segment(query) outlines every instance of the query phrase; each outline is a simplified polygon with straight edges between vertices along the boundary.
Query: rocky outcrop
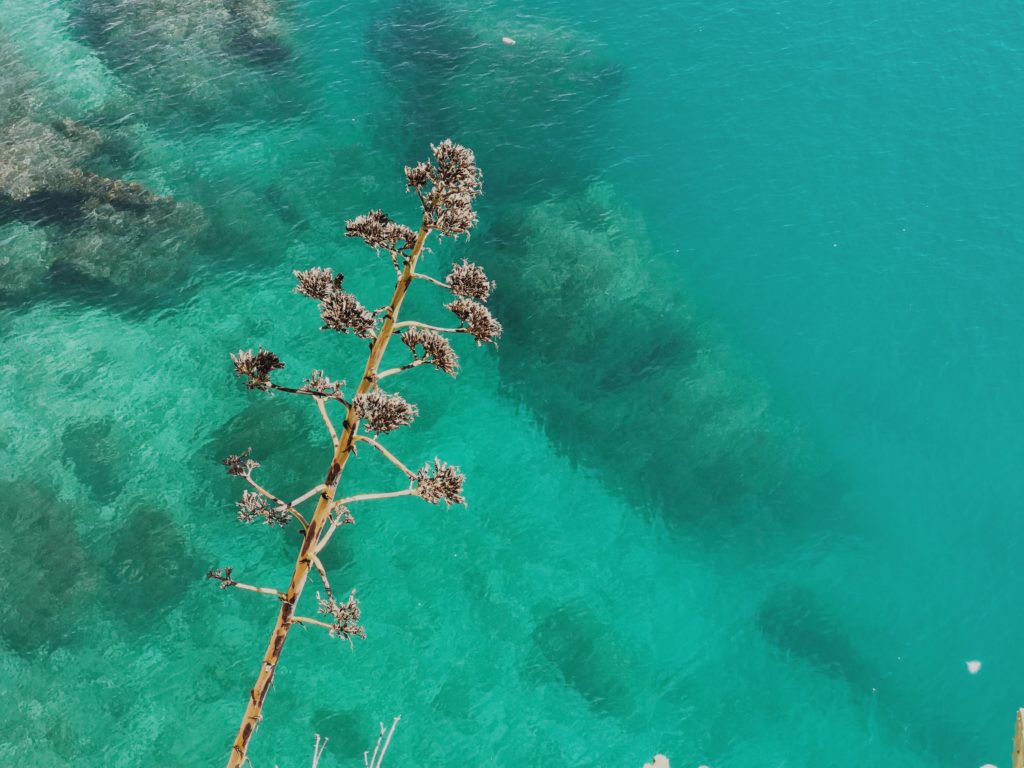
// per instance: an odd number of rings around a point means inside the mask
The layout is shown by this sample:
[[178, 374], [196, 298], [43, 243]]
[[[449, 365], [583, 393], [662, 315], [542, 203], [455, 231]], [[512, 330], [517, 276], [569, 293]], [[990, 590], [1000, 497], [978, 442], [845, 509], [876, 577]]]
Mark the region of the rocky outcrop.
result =
[[31, 73], [21, 67], [11, 48], [0, 46], [0, 55], [12, 68], [13, 80], [0, 75], [0, 91], [8, 97], [0, 111], [0, 239], [0, 301], [34, 296], [59, 273], [61, 283], [74, 282], [75, 276], [116, 288], [140, 290], [139, 275], [148, 277], [141, 290], [165, 290], [171, 282], [182, 279], [187, 268], [182, 250], [204, 226], [203, 216], [198, 206], [157, 194], [142, 184], [91, 171], [104, 147], [104, 135], [88, 125], [65, 118], [54, 118], [35, 95]]
[[290, 44], [275, 0], [121, 0], [81, 0], [78, 13], [78, 27], [102, 60], [141, 93], [154, 95], [140, 105], [148, 116], [172, 115], [185, 111], [207, 117], [229, 112], [235, 120], [240, 109], [271, 117], [295, 98], [294, 82], [280, 89], [279, 65], [290, 57]]

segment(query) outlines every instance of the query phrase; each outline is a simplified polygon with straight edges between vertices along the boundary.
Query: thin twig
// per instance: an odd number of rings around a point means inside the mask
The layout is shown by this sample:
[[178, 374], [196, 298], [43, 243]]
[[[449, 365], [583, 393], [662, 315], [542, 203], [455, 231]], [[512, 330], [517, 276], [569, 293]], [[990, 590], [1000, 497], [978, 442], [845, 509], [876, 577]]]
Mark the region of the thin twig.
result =
[[314, 555], [312, 561], [313, 565], [319, 573], [326, 592], [329, 598], [333, 599], [333, 595], [327, 575], [326, 570], [321, 561], [318, 557]]
[[307, 617], [293, 615], [291, 619], [291, 623], [296, 623], [309, 624], [323, 627], [329, 630], [333, 629], [333, 625], [314, 619]]
[[289, 506], [286, 502], [271, 493], [257, 483], [252, 478], [251, 473], [246, 473], [243, 477], [255, 490], [266, 498], [271, 500], [281, 507], [284, 508]]
[[[376, 765], [376, 760], [385, 732], [384, 724], [381, 722], [379, 725], [379, 734], [372, 757], [370, 759], [369, 763], [367, 763], [368, 768], [371, 768]], [[364, 753], [364, 762], [366, 762], [366, 753]]]
[[400, 470], [410, 479], [414, 479], [416, 475], [403, 463], [381, 444], [376, 440], [364, 435], [356, 435], [354, 439], [357, 441], [365, 442], [371, 445]]
[[291, 506], [295, 506], [304, 502], [313, 496], [322, 492], [325, 488], [324, 484], [319, 484], [301, 496], [291, 502]]
[[273, 596], [281, 600], [285, 599], [285, 594], [275, 589], [255, 586], [235, 581], [231, 576], [232, 568], [225, 568], [224, 571], [216, 571], [212, 570], [207, 573], [207, 578], [221, 581], [221, 589], [235, 588]]
[[287, 387], [273, 383], [271, 383], [268, 388], [285, 393], [319, 398], [334, 399], [348, 406], [351, 404], [338, 392], [333, 393], [320, 391], [312, 391]]
[[428, 275], [420, 273], [415, 273], [411, 276], [417, 279], [421, 279], [432, 283], [447, 290], [451, 289], [450, 288], [447, 283], [442, 282]]
[[320, 397], [315, 397], [314, 400], [322, 417], [331, 437], [332, 443], [336, 449], [338, 447], [339, 441], [337, 433], [333, 424], [331, 421], [326, 408], [326, 402], [324, 398]]
[[[381, 768], [385, 754], [391, 742], [393, 734], [401, 717], [397, 715], [393, 720], [392, 724], [388, 733], [387, 738], [381, 750], [375, 766], [371, 766], [371, 768]], [[382, 734], [383, 732], [383, 724], [382, 726]]]
[[428, 362], [428, 360], [422, 358], [418, 358], [407, 364], [402, 366], [389, 369], [379, 373], [374, 378], [379, 381], [384, 378], [400, 373]]
[[469, 333], [469, 328], [446, 328], [432, 325], [418, 321], [402, 321], [394, 324], [392, 330], [396, 331], [401, 328], [410, 327], [418, 327], [442, 333]]
[[[336, 509], [341, 507], [348, 503], [413, 495], [413, 488], [403, 490], [385, 493], [371, 494], [362, 494], [346, 498], [333, 502], [332, 509]], [[323, 534], [313, 553], [318, 554], [325, 547], [338, 527], [344, 523], [344, 518], [334, 518], [326, 532]]]
[[326, 748], [328, 740], [325, 736], [321, 741], [321, 737], [319, 734], [315, 734], [315, 739], [314, 754], [311, 768], [318, 768], [320, 760]]
[[360, 494], [334, 501], [333, 508], [338, 508], [350, 503], [399, 497], [414, 494], [412, 488], [391, 492]]

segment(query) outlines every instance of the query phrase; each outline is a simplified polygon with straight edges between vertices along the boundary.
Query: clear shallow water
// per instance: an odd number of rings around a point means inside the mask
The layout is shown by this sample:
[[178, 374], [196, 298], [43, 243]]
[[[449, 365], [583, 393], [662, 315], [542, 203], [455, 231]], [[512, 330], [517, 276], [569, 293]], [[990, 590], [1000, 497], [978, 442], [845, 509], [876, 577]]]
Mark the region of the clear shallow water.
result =
[[[0, 758], [7, 765], [204, 765], [222, 762], [273, 618], [273, 605], [205, 583], [206, 568], [225, 564], [258, 583], [282, 583], [292, 567], [289, 534], [237, 525], [231, 507], [238, 490], [216, 462], [249, 444], [283, 493], [319, 482], [326, 449], [316, 413], [296, 402], [247, 394], [229, 375], [226, 352], [260, 343], [280, 352], [297, 377], [315, 366], [351, 378], [363, 345], [318, 332], [314, 306], [291, 294], [291, 269], [330, 264], [371, 304], [387, 295], [390, 268], [339, 235], [344, 220], [374, 205], [411, 216], [399, 169], [447, 134], [476, 149], [487, 184], [480, 232], [436, 259], [472, 256], [494, 273], [507, 337], [498, 354], [466, 348], [459, 380], [413, 374], [404, 386], [424, 415], [393, 443], [411, 462], [437, 453], [465, 468], [471, 507], [446, 512], [398, 502], [363, 512], [327, 562], [338, 588], [359, 587], [369, 638], [354, 651], [312, 632], [292, 637], [252, 753], [255, 765], [305, 765], [314, 731], [331, 738], [327, 765], [357, 765], [379, 719], [404, 715], [389, 763], [639, 765], [660, 749], [680, 765], [1007, 765], [1012, 711], [1024, 698], [1016, 585], [1020, 582], [1021, 314], [1021, 11], [1010, 3], [909, 8], [792, 3], [746, 7], [531, 4], [347, 6], [316, 2], [288, 3], [272, 33], [289, 55], [245, 45], [211, 5], [140, 3], [134, 16], [112, 2], [40, 4], [2, 0], [4, 41], [3, 121], [81, 119], [107, 138], [83, 166], [188, 201], [174, 227], [130, 221], [121, 229], [4, 209], [0, 377], [7, 534], [0, 546], [8, 618], [0, 629]], [[375, 461], [360, 459], [357, 490], [388, 481]]]

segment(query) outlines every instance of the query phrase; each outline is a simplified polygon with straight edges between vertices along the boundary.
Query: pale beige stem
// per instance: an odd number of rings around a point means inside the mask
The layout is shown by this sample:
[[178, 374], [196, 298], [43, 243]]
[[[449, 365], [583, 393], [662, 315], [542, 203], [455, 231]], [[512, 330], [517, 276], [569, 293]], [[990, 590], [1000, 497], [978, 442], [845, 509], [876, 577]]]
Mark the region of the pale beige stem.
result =
[[447, 328], [432, 325], [418, 321], [404, 321], [395, 324], [393, 329], [397, 330], [401, 328], [412, 327], [418, 327], [441, 333], [469, 333], [469, 329], [465, 328]]
[[1012, 761], [1012, 768], [1024, 768], [1024, 708], [1017, 710]]
[[316, 494], [320, 493], [324, 490], [325, 486], [322, 484], [316, 486], [306, 493], [291, 502], [291, 506], [296, 506], [306, 501]]
[[289, 505], [286, 510], [295, 517], [298, 521], [302, 527], [304, 529], [308, 527], [308, 524], [305, 518], [298, 510], [293, 507]]
[[260, 494], [266, 498], [273, 501], [282, 508], [290, 506], [286, 502], [269, 492], [253, 480], [250, 474], [243, 475], [247, 482]]
[[260, 587], [232, 581], [228, 585], [229, 587], [273, 596], [281, 600], [285, 600], [285, 595], [277, 590], [276, 589]]
[[420, 273], [416, 273], [413, 278], [425, 280], [432, 283], [438, 286], [447, 290], [451, 290], [447, 283], [439, 281], [431, 276]]
[[355, 440], [368, 443], [378, 451], [394, 465], [404, 473], [409, 479], [413, 479], [416, 475], [411, 470], [380, 443], [374, 439], [364, 435], [356, 435]]
[[[289, 631], [293, 624], [295, 608], [305, 586], [321, 535], [330, 518], [339, 481], [351, 453], [359, 420], [348, 405], [342, 431], [324, 482], [324, 487], [314, 513], [307, 526], [288, 588], [266, 650], [227, 763], [227, 768], [240, 768], [245, 763], [248, 747], [261, 715]], [[377, 372], [394, 331], [396, 320], [415, 272], [415, 268], [430, 228], [426, 224], [421, 226], [414, 246], [405, 263], [386, 313], [380, 332], [375, 338], [355, 395], [364, 394], [374, 386]]]
[[[400, 491], [372, 494], [362, 494], [342, 499], [334, 502], [334, 507], [339, 508], [349, 503], [399, 497], [413, 495], [413, 489], [406, 489]], [[344, 524], [344, 518], [332, 519], [330, 526], [322, 537], [315, 550], [317, 554], [327, 545], [337, 528]]]
[[428, 362], [426, 359], [417, 359], [403, 366], [392, 368], [379, 373], [376, 377], [378, 381], [393, 375], [403, 372]]
[[314, 556], [313, 560], [313, 564], [317, 571], [318, 571], [328, 597], [333, 598], [333, 595], [326, 570], [319, 558], [319, 557]]
[[400, 497], [414, 494], [412, 488], [389, 492], [372, 493], [360, 494], [338, 500], [334, 502], [335, 509], [351, 503]]
[[339, 439], [334, 426], [329, 417], [326, 407], [326, 401], [320, 397], [315, 397], [314, 400], [320, 412], [324, 422], [330, 434], [333, 446], [337, 448], [339, 443]]
[[307, 617], [293, 615], [291, 619], [291, 623], [298, 623], [315, 625], [326, 628], [329, 630], [333, 628], [331, 624]]
[[[371, 768], [381, 768], [384, 757], [389, 746], [398, 723], [402, 717], [396, 716], [393, 720], [392, 724], [388, 732], [387, 737], [378, 756], [375, 748], [376, 763], [371, 763]], [[381, 726], [381, 735], [383, 735], [383, 723]], [[378, 738], [378, 746], [380, 746], [380, 741]]]

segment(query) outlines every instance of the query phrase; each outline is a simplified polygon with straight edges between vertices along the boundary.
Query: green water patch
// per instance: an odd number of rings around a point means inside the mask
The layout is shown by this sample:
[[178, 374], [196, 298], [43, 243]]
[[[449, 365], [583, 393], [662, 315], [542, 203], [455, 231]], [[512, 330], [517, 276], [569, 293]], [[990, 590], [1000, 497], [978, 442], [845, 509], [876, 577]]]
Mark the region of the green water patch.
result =
[[173, 122], [182, 113], [188, 114], [196, 126], [223, 120], [236, 121], [253, 117], [273, 118], [296, 113], [301, 106], [300, 85], [288, 65], [291, 58], [289, 26], [275, 0], [232, 0], [165, 3], [158, 0], [80, 0], [73, 16], [74, 30], [95, 49], [100, 59], [139, 94], [138, 106], [148, 119]]
[[127, 447], [130, 441], [119, 423], [112, 418], [90, 419], [70, 423], [63, 431], [60, 442], [63, 449], [63, 460], [71, 465], [77, 478], [91, 493], [94, 499], [102, 504], [111, 502], [118, 496], [124, 486], [127, 463]]
[[5, 500], [6, 535], [0, 539], [0, 559], [4, 564], [0, 577], [0, 587], [6, 596], [5, 620], [0, 625], [0, 643], [15, 653], [23, 654], [59, 648], [88, 635], [88, 623], [81, 608], [95, 599], [98, 582], [95, 564], [75, 532], [70, 506], [44, 486], [29, 482], [6, 481], [0, 487], [0, 493]]
[[744, 372], [711, 327], [694, 317], [672, 280], [654, 270], [642, 220], [606, 185], [596, 185], [579, 195], [567, 195], [542, 203], [506, 208], [472, 244], [473, 254], [499, 281], [494, 301], [506, 328], [500, 359], [510, 395], [523, 398], [539, 413], [553, 439], [578, 458], [604, 468], [604, 482], [640, 501], [657, 503], [669, 517], [681, 521], [752, 513], [750, 509], [770, 509], [782, 519], [796, 513], [795, 500], [814, 486], [816, 468], [809, 462], [809, 449], [796, 427], [772, 407], [770, 392]]
[[[396, 92], [400, 122], [383, 124], [385, 144], [404, 137], [403, 145], [418, 153], [427, 142], [449, 137], [474, 148], [485, 175], [485, 192], [503, 197], [549, 192], [551, 184], [578, 185], [598, 170], [600, 134], [594, 129], [624, 86], [624, 67], [603, 52], [601, 42], [557, 19], [505, 10], [495, 5], [401, 1], [370, 27], [367, 49], [380, 67], [381, 82]], [[501, 29], [516, 28], [517, 45], [503, 44]]]
[[189, 275], [189, 251], [205, 222], [198, 207], [156, 193], [139, 183], [124, 179], [131, 167], [113, 168], [118, 154], [100, 130], [60, 112], [49, 82], [38, 76], [24, 60], [22, 49], [0, 34], [0, 60], [7, 65], [0, 74], [0, 88], [6, 98], [0, 118], [0, 245], [0, 302], [25, 302], [50, 293], [115, 295], [132, 302], [173, 294]]
[[102, 557], [106, 586], [103, 597], [106, 607], [119, 619], [141, 630], [180, 603], [194, 584], [203, 566], [191, 553], [178, 521], [168, 513], [145, 504], [121, 506], [120, 524], [112, 534], [104, 549]]

